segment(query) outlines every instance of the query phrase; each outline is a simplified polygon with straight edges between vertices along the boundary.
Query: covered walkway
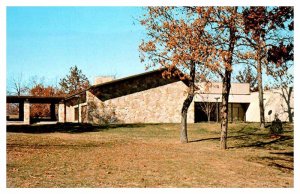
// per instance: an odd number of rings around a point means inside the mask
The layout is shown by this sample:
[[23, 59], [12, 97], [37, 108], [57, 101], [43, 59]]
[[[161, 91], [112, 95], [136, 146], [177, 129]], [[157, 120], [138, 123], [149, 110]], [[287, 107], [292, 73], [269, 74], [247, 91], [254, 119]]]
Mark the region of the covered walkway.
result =
[[[50, 104], [50, 113], [51, 121], [65, 122], [65, 106], [64, 97], [53, 97], [33, 96], [7, 96], [6, 101], [6, 103], [14, 103], [19, 104], [19, 116], [17, 119], [13, 119], [8, 116], [7, 117], [7, 124], [12, 125], [17, 125], [30, 124], [30, 104], [35, 104], [33, 103], [40, 104]], [[55, 105], [58, 104], [58, 118], [56, 118], [55, 111]]]

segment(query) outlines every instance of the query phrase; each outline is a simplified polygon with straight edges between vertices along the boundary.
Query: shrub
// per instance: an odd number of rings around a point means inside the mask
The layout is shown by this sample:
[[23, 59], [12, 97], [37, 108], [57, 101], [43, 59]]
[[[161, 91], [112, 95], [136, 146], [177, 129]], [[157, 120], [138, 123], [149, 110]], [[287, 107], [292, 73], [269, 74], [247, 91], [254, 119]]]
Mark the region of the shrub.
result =
[[89, 102], [88, 103], [89, 108], [88, 111], [88, 115], [89, 121], [90, 121], [95, 124], [107, 124], [116, 123], [118, 122], [118, 118], [116, 117], [115, 108], [115, 107], [110, 104], [106, 105], [103, 105], [105, 104], [101, 102], [97, 107], [97, 104], [93, 101]]
[[283, 129], [281, 120], [279, 119], [277, 114], [275, 114], [275, 118], [272, 122], [272, 123], [270, 127], [270, 134], [273, 135], [279, 135], [283, 133]]

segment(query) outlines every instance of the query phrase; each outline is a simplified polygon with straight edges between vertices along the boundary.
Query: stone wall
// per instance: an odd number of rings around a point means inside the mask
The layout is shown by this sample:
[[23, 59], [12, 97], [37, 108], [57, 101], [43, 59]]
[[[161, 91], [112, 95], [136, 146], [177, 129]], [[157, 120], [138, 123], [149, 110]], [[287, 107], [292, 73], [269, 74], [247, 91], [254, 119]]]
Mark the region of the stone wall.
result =
[[[187, 87], [181, 80], [176, 82], [170, 83], [162, 86], [156, 87], [146, 90], [133, 93], [104, 101], [102, 101], [90, 92], [88, 90], [86, 95], [87, 103], [92, 102], [96, 105], [100, 113], [107, 113], [109, 108], [110, 113], [115, 115], [117, 122], [122, 123], [181, 123], [181, 110], [183, 102], [186, 97], [186, 93]], [[190, 106], [188, 113], [188, 122], [193, 124], [194, 120], [194, 101]], [[88, 112], [90, 111], [90, 107], [88, 104]], [[93, 120], [89, 119], [89, 123]]]

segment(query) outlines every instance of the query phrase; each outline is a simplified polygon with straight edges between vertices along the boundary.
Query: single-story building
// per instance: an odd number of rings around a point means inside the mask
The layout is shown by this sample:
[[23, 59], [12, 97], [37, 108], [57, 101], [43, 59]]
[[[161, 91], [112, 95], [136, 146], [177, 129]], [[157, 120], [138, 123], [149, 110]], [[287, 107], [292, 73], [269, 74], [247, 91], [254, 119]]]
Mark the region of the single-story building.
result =
[[[54, 112], [53, 104], [58, 104], [56, 121], [62, 122], [101, 123], [105, 122], [128, 123], [179, 123], [181, 120], [181, 110], [183, 102], [187, 95], [188, 83], [177, 78], [166, 79], [161, 76], [164, 69], [159, 69], [119, 79], [114, 79], [111, 77], [99, 77], [95, 79], [94, 85], [79, 93], [63, 98], [47, 98], [47, 101], [40, 97], [40, 101], [46, 103], [50, 103]], [[200, 90], [195, 96], [193, 101], [188, 111], [187, 122], [192, 123], [199, 122], [208, 120], [208, 114], [211, 121], [217, 121], [220, 119], [221, 99], [221, 93], [222, 83], [215, 83], [205, 84], [201, 83], [197, 85]], [[229, 98], [229, 122], [240, 121], [259, 122], [258, 92], [250, 92], [250, 85], [247, 83], [232, 83]], [[289, 96], [288, 106], [283, 93], [284, 90], [264, 91], [266, 116], [265, 117], [267, 122], [272, 121], [276, 113], [282, 121], [289, 121], [289, 112], [293, 111], [293, 91]], [[30, 112], [30, 102], [39, 102], [39, 98], [29, 97], [19, 97], [7, 96], [7, 103], [18, 103], [22, 106], [19, 120], [23, 118], [24, 123], [29, 123], [28, 113]], [[55, 117], [53, 112], [52, 117]]]

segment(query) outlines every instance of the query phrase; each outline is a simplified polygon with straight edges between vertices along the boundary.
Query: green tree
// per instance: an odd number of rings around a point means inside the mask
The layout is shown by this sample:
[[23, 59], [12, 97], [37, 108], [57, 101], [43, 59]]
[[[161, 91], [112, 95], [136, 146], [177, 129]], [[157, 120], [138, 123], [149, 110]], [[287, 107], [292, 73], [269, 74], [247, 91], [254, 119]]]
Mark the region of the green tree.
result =
[[75, 66], [70, 68], [69, 74], [64, 78], [60, 79], [60, 83], [59, 84], [61, 87], [61, 89], [64, 93], [69, 94], [74, 94], [84, 90], [88, 88], [90, 85], [88, 78], [84, 75], [80, 69], [75, 65]]

